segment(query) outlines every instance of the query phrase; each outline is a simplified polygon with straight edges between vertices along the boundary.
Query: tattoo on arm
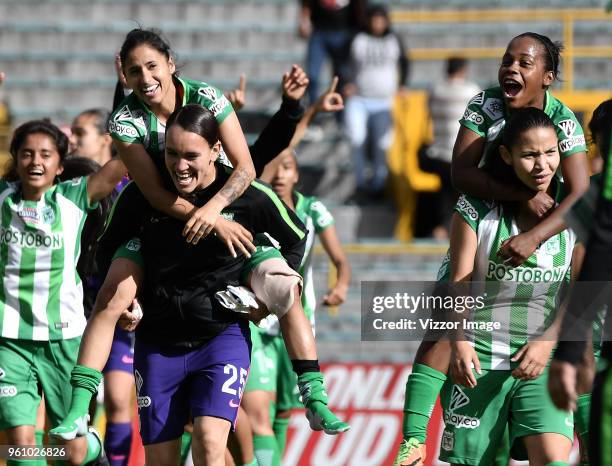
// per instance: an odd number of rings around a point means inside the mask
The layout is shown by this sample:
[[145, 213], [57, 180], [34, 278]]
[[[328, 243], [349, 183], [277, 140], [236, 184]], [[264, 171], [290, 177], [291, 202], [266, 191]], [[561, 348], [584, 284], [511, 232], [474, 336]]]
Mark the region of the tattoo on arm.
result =
[[245, 169], [236, 169], [232, 174], [223, 188], [218, 193], [225, 198], [228, 204], [230, 204], [238, 198], [247, 188], [251, 180], [251, 178]]

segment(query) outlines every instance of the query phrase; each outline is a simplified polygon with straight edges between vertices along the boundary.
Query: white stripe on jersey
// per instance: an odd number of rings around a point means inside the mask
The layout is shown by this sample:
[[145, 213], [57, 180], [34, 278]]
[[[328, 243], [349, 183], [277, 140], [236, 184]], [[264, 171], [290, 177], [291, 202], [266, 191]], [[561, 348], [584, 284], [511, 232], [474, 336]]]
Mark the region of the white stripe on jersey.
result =
[[[32, 297], [33, 329], [32, 340], [49, 340], [49, 326], [47, 310], [49, 295], [50, 271], [53, 248], [36, 248], [35, 269], [33, 278], [34, 288]], [[36, 228], [45, 234], [50, 236], [52, 232], [52, 225], [42, 222]], [[40, 213], [45, 204], [44, 197], [37, 204], [37, 209]]]
[[61, 213], [64, 239], [64, 262], [62, 282], [60, 289], [60, 321], [69, 325], [62, 328], [62, 335], [64, 339], [77, 337], [82, 335], [86, 324], [83, 307], [83, 294], [82, 283], [77, 283], [77, 272], [75, 267], [77, 262], [80, 249], [79, 233], [81, 224], [86, 213], [81, 210], [73, 202], [58, 193], [57, 198], [58, 207]]
[[[21, 248], [13, 248], [9, 246], [8, 249], [7, 263], [5, 267], [4, 288], [5, 304], [2, 337], [17, 339], [18, 335], [20, 321], [19, 302], [19, 285], [21, 257]], [[16, 216], [12, 216], [11, 222], [9, 228], [19, 230], [19, 226], [16, 223]]]

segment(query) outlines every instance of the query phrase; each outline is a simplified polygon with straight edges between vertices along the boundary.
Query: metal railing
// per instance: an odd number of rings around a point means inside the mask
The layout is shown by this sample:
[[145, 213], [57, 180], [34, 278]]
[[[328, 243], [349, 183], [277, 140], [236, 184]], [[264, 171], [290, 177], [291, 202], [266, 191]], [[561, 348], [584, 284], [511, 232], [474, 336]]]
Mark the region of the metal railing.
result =
[[[523, 22], [548, 21], [552, 23], [561, 23], [563, 30], [564, 56], [562, 72], [564, 76], [563, 91], [570, 91], [574, 89], [574, 59], [579, 58], [612, 58], [612, 45], [604, 45], [580, 46], [574, 44], [574, 24], [579, 21], [611, 21], [612, 13], [606, 13], [603, 8], [572, 8], [568, 9], [475, 9], [458, 11], [454, 10], [422, 11], [394, 11], [391, 16], [393, 22], [397, 24], [408, 23], [447, 23], [451, 24], [464, 22], [485, 23], [503, 23], [512, 21]], [[416, 48], [409, 51], [410, 58], [414, 60], [429, 60], [436, 59], [441, 60], [459, 54], [469, 59], [480, 59], [501, 58], [504, 52], [504, 48], [488, 47], [470, 47], [466, 48]], [[612, 32], [612, 22], [610, 27]]]

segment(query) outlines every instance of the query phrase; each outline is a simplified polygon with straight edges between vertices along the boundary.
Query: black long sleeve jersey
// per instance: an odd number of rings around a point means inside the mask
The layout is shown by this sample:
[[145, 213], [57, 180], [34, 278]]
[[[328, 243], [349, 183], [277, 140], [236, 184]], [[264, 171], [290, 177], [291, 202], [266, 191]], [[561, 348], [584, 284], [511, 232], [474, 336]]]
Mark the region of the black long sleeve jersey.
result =
[[[214, 294], [230, 285], [240, 284], [242, 270], [247, 260], [241, 253], [234, 259], [224, 243], [212, 233], [195, 245], [188, 244], [182, 234], [184, 222], [170, 217], [149, 207], [146, 211], [142, 211], [142, 196], [137, 189], [125, 189], [121, 196], [123, 206], [137, 205], [140, 210], [123, 208], [123, 220], [114, 220], [116, 224], [129, 224], [132, 230], [139, 223], [146, 282], [138, 294], [143, 306], [144, 316], [137, 330], [138, 338], [163, 345], [192, 347], [200, 345], [221, 332], [231, 323], [239, 321], [240, 317], [222, 307], [214, 298]], [[279, 243], [281, 253], [291, 267], [297, 270], [304, 254], [306, 238], [305, 227], [295, 214], [280, 200], [269, 186], [257, 180], [247, 188], [243, 195], [222, 211], [222, 216], [239, 223], [252, 233], [254, 237], [259, 233], [266, 233]], [[203, 205], [220, 190], [231, 174], [231, 169], [216, 163], [216, 180], [190, 200], [197, 206]]]

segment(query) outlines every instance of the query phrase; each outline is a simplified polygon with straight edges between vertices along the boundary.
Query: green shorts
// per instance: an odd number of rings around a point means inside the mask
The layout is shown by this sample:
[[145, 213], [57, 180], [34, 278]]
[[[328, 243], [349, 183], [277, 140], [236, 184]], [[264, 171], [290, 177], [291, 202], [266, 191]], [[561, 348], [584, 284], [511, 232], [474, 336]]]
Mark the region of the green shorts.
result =
[[77, 359], [81, 337], [64, 340], [42, 341], [0, 339], [0, 430], [23, 425], [35, 425], [37, 411], [43, 392], [45, 397], [46, 411], [52, 427], [57, 426], [67, 415], [71, 400], [70, 376]]
[[276, 409], [280, 411], [304, 407], [301, 402], [297, 385], [297, 377], [293, 370], [290, 358], [287, 352], [282, 336], [270, 336], [262, 333], [251, 323], [252, 354], [250, 370], [245, 392], [260, 390], [276, 393]]
[[142, 255], [141, 240], [138, 238], [132, 238], [118, 248], [113, 257], [112, 260], [119, 258], [123, 258], [128, 259], [140, 266], [142, 268], [144, 268], [144, 261]]
[[506, 425], [508, 425], [513, 459], [526, 460], [526, 451], [522, 442], [518, 440], [522, 437], [544, 433], [558, 433], [573, 441], [573, 413], [559, 410], [555, 407], [550, 399], [547, 388], [548, 368], [544, 373], [535, 380], [525, 381], [514, 379], [509, 370], [482, 371], [481, 375], [475, 374], [478, 382], [477, 386], [472, 389], [453, 384], [448, 378], [441, 391], [441, 401], [445, 426], [441, 440], [440, 460], [452, 463], [470, 465], [492, 465], [499, 445], [503, 438]]

